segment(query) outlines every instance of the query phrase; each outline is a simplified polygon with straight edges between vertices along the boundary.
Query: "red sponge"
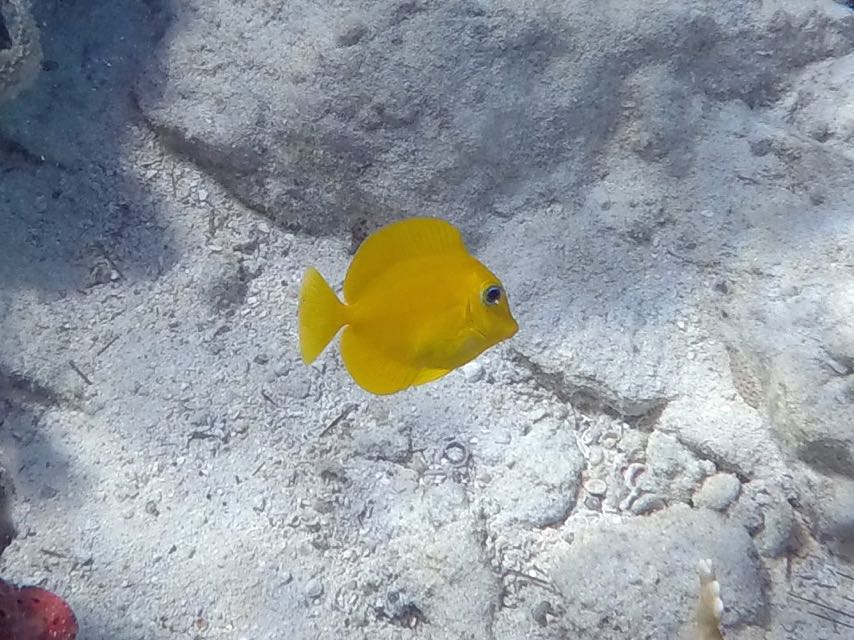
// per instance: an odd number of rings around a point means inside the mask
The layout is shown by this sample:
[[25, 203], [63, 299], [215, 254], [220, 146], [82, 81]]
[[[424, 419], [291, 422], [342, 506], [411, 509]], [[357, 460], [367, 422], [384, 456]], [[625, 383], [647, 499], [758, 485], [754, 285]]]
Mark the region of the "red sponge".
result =
[[17, 587], [0, 579], [0, 640], [75, 640], [78, 628], [75, 616], [68, 604], [58, 596], [44, 589], [37, 587]]

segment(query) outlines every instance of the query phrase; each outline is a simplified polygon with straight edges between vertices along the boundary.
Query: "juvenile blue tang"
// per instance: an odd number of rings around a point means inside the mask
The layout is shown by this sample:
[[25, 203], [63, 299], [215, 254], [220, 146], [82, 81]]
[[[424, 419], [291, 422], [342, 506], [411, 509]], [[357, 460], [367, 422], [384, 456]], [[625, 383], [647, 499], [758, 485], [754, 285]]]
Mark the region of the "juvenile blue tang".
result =
[[318, 271], [310, 266], [304, 275], [298, 309], [301, 356], [306, 364], [313, 362], [343, 326], [341, 353], [345, 366], [358, 385], [370, 392], [380, 395], [390, 394], [438, 379], [473, 359], [490, 347], [513, 336], [519, 328], [510, 311], [506, 292], [500, 280], [467, 251], [459, 231], [448, 222], [436, 218], [416, 217], [392, 223], [368, 236], [355, 253], [343, 283], [344, 303], [340, 300]]

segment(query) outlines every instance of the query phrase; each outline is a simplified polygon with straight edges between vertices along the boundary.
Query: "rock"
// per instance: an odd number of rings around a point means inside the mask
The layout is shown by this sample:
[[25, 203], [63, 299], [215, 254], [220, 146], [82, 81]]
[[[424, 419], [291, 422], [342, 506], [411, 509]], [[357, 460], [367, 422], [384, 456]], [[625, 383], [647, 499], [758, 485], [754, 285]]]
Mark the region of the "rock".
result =
[[758, 473], [773, 475], [782, 471], [784, 464], [769, 442], [767, 424], [757, 411], [741, 402], [728, 400], [717, 397], [711, 398], [698, 396], [675, 400], [669, 404], [662, 414], [659, 423], [661, 429], [676, 436], [681, 443], [697, 455], [711, 461], [718, 469], [733, 472], [750, 478]]
[[787, 502], [778, 502], [765, 510], [764, 515], [762, 532], [755, 538], [755, 543], [761, 555], [772, 558], [781, 557], [793, 549], [797, 544], [796, 535], [797, 523], [793, 509]]
[[377, 548], [375, 562], [382, 567], [394, 567], [395, 578], [388, 587], [390, 593], [400, 594], [394, 601], [382, 603], [383, 610], [396, 619], [442, 620], [444, 637], [483, 640], [491, 638], [493, 608], [499, 597], [499, 582], [484, 554], [482, 544], [482, 531], [465, 502], [465, 494], [460, 486], [449, 483], [437, 486], [415, 487], [405, 497], [408, 507], [402, 510], [395, 506], [389, 517], [393, 518], [390, 529], [383, 528], [384, 541]]
[[[293, 1], [285, 13], [249, 4], [236, 6], [193, 0], [175, 6], [174, 28], [180, 33], [153, 63], [137, 92], [143, 112], [166, 143], [210, 172], [243, 202], [284, 225], [318, 233], [351, 230], [367, 219], [370, 228], [404, 212], [467, 211], [473, 229], [490, 214], [512, 216], [545, 191], [553, 201], [570, 202], [578, 185], [587, 181], [610, 136], [645, 160], [670, 167], [687, 166], [693, 161], [692, 131], [707, 98], [744, 101], [751, 107], [776, 96], [788, 71], [852, 48], [851, 24], [831, 11], [791, 2], [771, 19], [762, 12], [727, 11], [700, 3], [652, 3], [631, 12], [602, 13], [596, 0], [569, 5], [549, 2], [497, 3], [345, 2], [330, 8], [319, 21], [310, 0]], [[242, 42], [226, 58], [210, 42]], [[631, 119], [623, 119], [622, 94], [634, 104]], [[787, 56], [763, 56], [787, 44]], [[705, 46], [702, 61], [690, 52]]]
[[383, 460], [398, 463], [403, 463], [409, 460], [412, 455], [411, 434], [411, 428], [405, 424], [397, 424], [387, 420], [367, 420], [360, 423], [348, 433], [352, 436], [354, 452], [370, 460]]
[[591, 478], [585, 482], [584, 488], [591, 495], [600, 497], [605, 495], [607, 491], [607, 484], [604, 480], [597, 478]]
[[753, 538], [758, 551], [765, 557], [779, 557], [796, 548], [798, 542], [796, 534], [798, 523], [785, 491], [779, 483], [767, 480], [754, 480], [741, 486], [737, 502], [729, 507], [728, 514], [732, 521], [740, 523]]
[[324, 592], [324, 588], [322, 582], [317, 578], [311, 578], [305, 585], [304, 591], [307, 598], [312, 599], [318, 599]]
[[486, 495], [496, 508], [495, 517], [502, 522], [520, 522], [539, 527], [554, 525], [564, 520], [575, 505], [583, 466], [583, 459], [577, 448], [574, 436], [561, 422], [546, 419], [534, 424], [528, 435], [522, 436], [515, 446], [506, 448], [504, 467], [491, 470], [494, 480], [487, 486]]
[[630, 509], [633, 514], [638, 515], [645, 515], [663, 509], [667, 504], [665, 499], [662, 495], [654, 493], [648, 493], [640, 496], [632, 502]]
[[761, 567], [751, 540], [741, 527], [708, 510], [692, 510], [682, 503], [647, 517], [631, 519], [615, 527], [595, 526], [578, 533], [572, 545], [552, 552], [550, 576], [565, 600], [563, 619], [574, 628], [573, 637], [594, 638], [603, 640], [631, 638], [678, 638], [691, 631], [692, 615], [697, 597], [695, 568], [699, 559], [712, 558], [727, 602], [724, 617], [725, 625], [762, 624], [767, 604], [763, 592]]
[[854, 479], [854, 431], [850, 428], [854, 421], [854, 376], [839, 375], [828, 363], [826, 356], [801, 350], [782, 352], [772, 361], [769, 388], [769, 400], [771, 421], [777, 436], [801, 460], [819, 472], [827, 474], [839, 474]]
[[692, 501], [695, 506], [723, 512], [737, 497], [740, 490], [741, 484], [735, 475], [727, 473], [719, 473], [707, 478], [700, 489], [695, 493]]
[[708, 473], [707, 465], [700, 461], [672, 435], [657, 431], [648, 438], [646, 453], [646, 471], [640, 477], [637, 485], [641, 490], [666, 496], [672, 501], [688, 502], [695, 488]]
[[817, 481], [810, 492], [809, 501], [806, 507], [810, 513], [813, 528], [820, 538], [839, 543], [849, 543], [854, 541], [854, 482], [846, 479], [837, 478], [833, 479], [825, 478]]
[[467, 382], [472, 383], [478, 382], [483, 378], [485, 370], [482, 364], [477, 361], [471, 361], [462, 367], [462, 372]]

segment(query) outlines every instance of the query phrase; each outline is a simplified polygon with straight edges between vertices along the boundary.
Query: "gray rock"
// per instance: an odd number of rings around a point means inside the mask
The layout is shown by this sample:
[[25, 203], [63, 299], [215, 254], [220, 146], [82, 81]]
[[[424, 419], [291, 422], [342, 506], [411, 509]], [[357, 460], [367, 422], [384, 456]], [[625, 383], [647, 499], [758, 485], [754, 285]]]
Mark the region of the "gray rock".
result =
[[656, 493], [647, 493], [640, 496], [632, 502], [630, 509], [633, 514], [638, 515], [645, 515], [663, 509], [667, 504], [665, 497]]
[[755, 538], [755, 544], [761, 555], [773, 558], [781, 557], [794, 549], [797, 544], [796, 536], [797, 522], [792, 506], [784, 502], [777, 502], [764, 511], [763, 526], [761, 533]]
[[733, 522], [740, 523], [753, 538], [758, 551], [765, 557], [779, 557], [796, 548], [798, 543], [797, 536], [798, 522], [793, 509], [788, 501], [786, 493], [778, 483], [765, 480], [755, 480], [741, 486], [738, 501], [729, 507], [728, 515]]
[[507, 449], [503, 468], [490, 469], [494, 478], [487, 488], [486, 495], [496, 507], [495, 517], [502, 522], [520, 522], [539, 527], [554, 525], [564, 520], [572, 510], [576, 502], [580, 481], [580, 474], [584, 464], [583, 459], [577, 448], [574, 436], [561, 422], [547, 419], [535, 424], [529, 433], [521, 437], [514, 447]]
[[818, 535], [823, 538], [842, 543], [849, 543], [854, 541], [854, 482], [839, 478], [819, 480], [813, 487], [807, 507], [812, 516], [813, 527]]
[[591, 495], [601, 497], [605, 495], [607, 491], [607, 483], [603, 480], [599, 478], [591, 478], [585, 482], [584, 487], [587, 492]]
[[695, 506], [720, 511], [724, 511], [738, 496], [741, 484], [735, 475], [727, 473], [719, 473], [707, 478], [701, 487], [694, 495], [692, 501]]
[[743, 476], [752, 477], [760, 473], [774, 475], [784, 464], [768, 445], [768, 430], [766, 422], [757, 411], [741, 402], [726, 400], [719, 397], [709, 398], [695, 396], [671, 402], [661, 416], [659, 427], [676, 436], [680, 442], [696, 455], [712, 462], [718, 469], [733, 472]]
[[704, 479], [708, 472], [707, 466], [697, 458], [672, 435], [657, 431], [648, 438], [646, 453], [646, 471], [639, 477], [638, 486], [641, 490], [666, 496], [672, 501], [688, 502], [696, 486]]
[[[384, 533], [388, 538], [377, 548], [376, 561], [380, 566], [394, 567], [395, 578], [388, 592], [400, 594], [392, 603], [382, 603], [382, 608], [390, 617], [399, 621], [422, 617], [428, 621], [442, 620], [443, 633], [449, 638], [467, 637], [473, 640], [487, 640], [492, 637], [491, 630], [494, 607], [500, 592], [499, 582], [486, 557], [482, 545], [482, 530], [469, 509], [462, 488], [451, 483], [415, 490], [405, 498], [411, 502], [411, 508], [394, 510], [394, 525]], [[426, 493], [424, 502], [417, 497]]]
[[785, 446], [789, 447], [797, 457], [818, 471], [827, 474], [841, 474], [854, 479], [854, 431], [851, 427], [854, 422], [854, 377], [839, 374], [829, 363], [828, 357], [802, 350], [793, 352], [789, 351], [779, 354], [772, 363], [769, 388], [770, 415], [775, 432]]
[[385, 460], [390, 462], [401, 463], [408, 461], [412, 455], [411, 433], [410, 426], [403, 424], [396, 424], [386, 420], [370, 420], [359, 424], [350, 430], [349, 434], [353, 440], [353, 448], [357, 454], [371, 460]]
[[305, 585], [304, 589], [306, 597], [313, 599], [318, 599], [324, 592], [324, 587], [322, 582], [317, 578], [311, 578]]
[[473, 361], [462, 367], [462, 372], [467, 382], [472, 383], [478, 382], [483, 378], [485, 371], [483, 365], [477, 361]]
[[[787, 70], [851, 48], [851, 24], [833, 14], [792, 3], [769, 24], [761, 12], [726, 11], [701, 3], [646, 3], [627, 20], [618, 15], [604, 16], [595, 0], [572, 5], [550, 2], [485, 4], [476, 0], [454, 3], [349, 0], [318, 14], [310, 0], [291, 2], [287, 12], [193, 0], [174, 7], [182, 38], [165, 48], [138, 89], [140, 106], [164, 141], [215, 175], [237, 197], [285, 225], [320, 233], [357, 228], [366, 219], [371, 227], [400, 213], [463, 210], [471, 217], [472, 229], [489, 214], [513, 216], [544, 191], [555, 201], [571, 201], [579, 184], [587, 182], [610, 135], [646, 160], [671, 168], [689, 165], [693, 157], [691, 131], [703, 109], [699, 95], [756, 104], [774, 97]], [[641, 116], [620, 128], [622, 94]], [[796, 32], [799, 45], [786, 56], [762, 56], [789, 42]], [[225, 57], [210, 42], [242, 42]], [[686, 52], [706, 46], [702, 60]]]
[[572, 545], [552, 554], [551, 578], [565, 599], [564, 620], [574, 628], [575, 637], [623, 640], [627, 638], [679, 638], [691, 630], [693, 610], [697, 599], [696, 562], [704, 557], [713, 559], [726, 603], [724, 624], [763, 624], [767, 604], [763, 594], [760, 564], [751, 540], [741, 527], [708, 510], [693, 510], [680, 503], [648, 517], [631, 519], [614, 528], [593, 527], [579, 534]]

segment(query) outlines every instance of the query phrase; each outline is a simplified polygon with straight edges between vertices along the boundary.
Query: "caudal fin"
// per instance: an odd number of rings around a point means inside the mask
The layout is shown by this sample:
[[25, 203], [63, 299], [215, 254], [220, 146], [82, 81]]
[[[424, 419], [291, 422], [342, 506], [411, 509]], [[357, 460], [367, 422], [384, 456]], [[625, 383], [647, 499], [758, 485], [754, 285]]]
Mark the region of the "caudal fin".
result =
[[311, 363], [325, 348], [345, 322], [345, 306], [341, 303], [332, 289], [316, 269], [308, 268], [304, 275], [299, 302], [299, 327], [301, 355], [306, 364]]

